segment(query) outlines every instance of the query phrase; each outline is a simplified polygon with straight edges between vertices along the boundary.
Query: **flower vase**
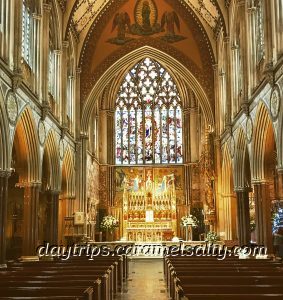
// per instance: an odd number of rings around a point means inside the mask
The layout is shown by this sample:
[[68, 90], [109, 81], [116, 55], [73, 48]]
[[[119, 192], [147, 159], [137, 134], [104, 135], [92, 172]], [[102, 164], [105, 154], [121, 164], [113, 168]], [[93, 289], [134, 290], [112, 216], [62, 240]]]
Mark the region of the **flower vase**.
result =
[[189, 225], [188, 228], [188, 235], [189, 241], [192, 241], [192, 225]]
[[192, 225], [189, 225], [185, 227], [185, 240], [188, 241], [192, 241]]
[[188, 226], [185, 226], [185, 241], [188, 241]]
[[108, 242], [112, 242], [113, 240], [113, 231], [111, 230], [107, 230], [106, 233], [106, 241]]

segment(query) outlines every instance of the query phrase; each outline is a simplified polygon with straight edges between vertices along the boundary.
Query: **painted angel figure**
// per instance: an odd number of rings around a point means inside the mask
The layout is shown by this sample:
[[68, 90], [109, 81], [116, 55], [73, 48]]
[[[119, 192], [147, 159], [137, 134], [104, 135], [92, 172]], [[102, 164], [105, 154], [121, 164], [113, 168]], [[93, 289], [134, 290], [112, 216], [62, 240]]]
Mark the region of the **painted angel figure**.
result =
[[178, 16], [176, 12], [174, 11], [170, 12], [164, 12], [164, 13], [161, 19], [161, 25], [162, 31], [164, 28], [166, 24], [166, 35], [169, 36], [175, 36], [175, 25], [177, 28], [179, 32], [180, 30], [180, 21]]
[[114, 18], [112, 28], [112, 32], [114, 31], [117, 26], [117, 39], [120, 40], [125, 40], [127, 27], [129, 31], [131, 26], [130, 18], [127, 12], [119, 12], [121, 13], [117, 13]]

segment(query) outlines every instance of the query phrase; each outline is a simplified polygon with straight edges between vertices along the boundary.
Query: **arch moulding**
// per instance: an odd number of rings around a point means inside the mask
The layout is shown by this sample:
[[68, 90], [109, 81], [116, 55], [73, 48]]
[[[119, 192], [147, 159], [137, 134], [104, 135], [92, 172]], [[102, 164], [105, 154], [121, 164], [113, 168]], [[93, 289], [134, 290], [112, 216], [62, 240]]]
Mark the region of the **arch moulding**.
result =
[[148, 46], [144, 46], [129, 53], [117, 61], [108, 69], [104, 73], [95, 84], [84, 105], [82, 112], [82, 121], [81, 126], [82, 134], [87, 134], [91, 115], [96, 102], [108, 83], [122, 70], [126, 73], [131, 67], [144, 58], [149, 57], [157, 61], [162, 65], [167, 68], [169, 72], [173, 73], [172, 76], [176, 73], [188, 84], [195, 94], [199, 102], [203, 112], [207, 126], [209, 126], [214, 129], [215, 127], [214, 117], [210, 102], [205, 92], [200, 84], [191, 72], [181, 63], [169, 55], [157, 49]]

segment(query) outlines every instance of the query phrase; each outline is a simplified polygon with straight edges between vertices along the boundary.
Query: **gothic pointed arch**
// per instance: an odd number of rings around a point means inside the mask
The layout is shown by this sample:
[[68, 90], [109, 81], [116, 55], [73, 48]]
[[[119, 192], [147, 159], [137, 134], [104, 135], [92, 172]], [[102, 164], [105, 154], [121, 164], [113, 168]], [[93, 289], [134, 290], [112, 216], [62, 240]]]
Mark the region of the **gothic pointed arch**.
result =
[[252, 147], [253, 151], [252, 156], [253, 158], [251, 164], [252, 172], [252, 176], [254, 181], [263, 180], [265, 177], [265, 154], [268, 149], [269, 137], [273, 137], [275, 143], [274, 145], [276, 148], [276, 137], [274, 127], [267, 108], [263, 102], [261, 101], [258, 106], [256, 114], [254, 129], [254, 133], [252, 143]]
[[246, 137], [246, 136], [242, 127], [241, 126], [238, 130], [236, 139], [235, 144], [235, 154], [233, 167], [234, 173], [234, 181], [235, 189], [240, 189], [250, 187], [250, 178], [248, 179], [246, 178], [247, 174], [251, 174], [250, 165], [250, 159], [247, 142]]
[[41, 170], [40, 165], [39, 144], [38, 135], [33, 115], [30, 107], [26, 107], [21, 113], [19, 117], [16, 125], [13, 143], [17, 149], [17, 152], [19, 156], [19, 161], [27, 166], [22, 169], [20, 176], [20, 182], [40, 182], [41, 175], [39, 170]]
[[204, 117], [207, 124], [214, 128], [214, 116], [211, 105], [206, 94], [201, 85], [190, 71], [178, 61], [164, 52], [148, 46], [144, 46], [129, 53], [115, 63], [108, 69], [103, 74], [96, 82], [85, 102], [82, 111], [82, 122], [81, 124], [82, 132], [87, 133], [91, 115], [94, 107], [106, 85], [116, 76], [117, 72], [120, 72], [122, 68], [125, 73], [134, 65], [144, 58], [148, 57], [157, 61], [173, 73], [178, 73], [182, 78], [191, 88], [199, 101], [201, 107], [204, 114]]
[[43, 183], [44, 187], [45, 190], [59, 191], [61, 186], [60, 164], [59, 152], [58, 139], [56, 135], [53, 130], [50, 130], [47, 137], [44, 147], [44, 151], [43, 158], [47, 165], [46, 166], [49, 174], [46, 176], [47, 182]]
[[222, 185], [222, 195], [220, 199], [219, 207], [219, 225], [220, 231], [225, 231], [225, 240], [235, 240], [237, 236], [236, 231], [236, 217], [237, 213], [236, 196], [234, 192], [233, 166], [228, 144], [226, 143], [223, 150], [222, 171], [221, 175]]
[[4, 170], [9, 169], [9, 162], [8, 164], [10, 153], [10, 144], [8, 126], [8, 116], [7, 118], [6, 110], [4, 104], [5, 103], [1, 88], [0, 89], [0, 150], [1, 148], [0, 155], [0, 170]]

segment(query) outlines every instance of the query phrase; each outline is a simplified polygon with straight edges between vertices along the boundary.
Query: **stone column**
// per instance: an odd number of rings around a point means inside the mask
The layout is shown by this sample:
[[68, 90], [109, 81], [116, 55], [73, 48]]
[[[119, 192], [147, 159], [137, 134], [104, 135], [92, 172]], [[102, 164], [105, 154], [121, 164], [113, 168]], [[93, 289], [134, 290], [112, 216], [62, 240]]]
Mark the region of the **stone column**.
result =
[[226, 91], [226, 120], [229, 124], [227, 125], [230, 125], [231, 121], [231, 76], [231, 60], [230, 43], [230, 39], [227, 35], [224, 39], [225, 50], [226, 58], [226, 72], [227, 76], [225, 77], [226, 83], [226, 87], [225, 85]]
[[8, 179], [11, 175], [10, 171], [0, 171], [0, 231], [0, 266], [4, 264], [5, 263], [6, 255], [6, 233], [7, 217], [7, 213], [8, 193]]
[[231, 58], [231, 74], [232, 78], [231, 83], [231, 97], [233, 102], [232, 113], [232, 117], [233, 117], [237, 114], [239, 110], [238, 93], [238, 82], [237, 78], [238, 70], [238, 64], [237, 66], [238, 60], [238, 47], [235, 45], [234, 44], [231, 48], [231, 53], [232, 51]]
[[280, 200], [283, 200], [283, 167], [279, 167], [277, 168], [278, 176], [278, 196]]
[[21, 0], [15, 5], [14, 12], [14, 39], [13, 43], [14, 57], [14, 72], [21, 74], [21, 67], [22, 49], [21, 45], [22, 41], [22, 13], [23, 1]]
[[[78, 175], [77, 180], [77, 185], [76, 185], [79, 189], [79, 204], [78, 208], [80, 212], [84, 212], [86, 215], [87, 209], [87, 204], [86, 189], [87, 179], [86, 175], [87, 161], [87, 150], [88, 136], [85, 134], [81, 134], [80, 140], [79, 144], [80, 144], [79, 150], [77, 154], [79, 158], [77, 161], [78, 165], [77, 171], [76, 174]], [[86, 217], [85, 219], [84, 230], [84, 234], [86, 234], [87, 228]]]
[[61, 110], [60, 103], [62, 102], [61, 97], [61, 63], [62, 51], [59, 49], [55, 50], [54, 51], [54, 74], [53, 74], [55, 78], [54, 79], [54, 83], [55, 87], [54, 92], [54, 98], [56, 103], [56, 107], [55, 112], [56, 116], [61, 120]]
[[239, 245], [247, 245], [249, 244], [251, 239], [250, 224], [249, 203], [249, 192], [247, 189], [243, 188], [241, 189], [236, 190], [237, 198], [237, 217], [238, 223], [237, 221], [238, 229]]
[[58, 218], [59, 208], [59, 191], [49, 191], [48, 200], [48, 216], [50, 217], [49, 221], [50, 225], [49, 236], [49, 242], [56, 245], [58, 242], [58, 226], [59, 222]]
[[213, 66], [214, 74], [214, 82], [215, 100], [215, 121], [216, 119], [215, 126], [216, 127], [215, 130], [216, 134], [220, 134], [220, 121], [219, 123], [220, 117], [219, 113], [221, 110], [220, 111], [219, 94], [219, 83], [218, 68], [218, 64], [214, 64]]
[[33, 86], [35, 94], [39, 96], [39, 99], [42, 99], [41, 91], [41, 45], [42, 41], [41, 36], [41, 22], [42, 16], [38, 14], [34, 13], [32, 15], [33, 20], [32, 24], [33, 24], [32, 30], [33, 29], [32, 51], [33, 61], [33, 66], [34, 78]]
[[247, 43], [247, 58], [248, 76], [248, 80], [247, 84], [248, 88], [248, 98], [249, 98], [253, 90], [256, 85], [256, 76], [257, 52], [256, 45], [257, 41], [256, 28], [256, 12], [257, 10], [252, 1], [252, 5], [246, 10], [248, 11], [247, 18], [248, 16], [247, 28], [248, 30], [246, 39]]
[[74, 117], [73, 115], [74, 121], [74, 130], [77, 130], [77, 132], [75, 132], [75, 136], [77, 136], [80, 131], [81, 117], [81, 93], [80, 83], [81, 77], [81, 68], [77, 68], [76, 71], [75, 86], [73, 106], [74, 104]]
[[263, 245], [268, 248], [268, 252], [271, 253], [273, 249], [272, 248], [272, 236], [271, 213], [271, 204], [269, 196], [268, 186], [267, 183], [262, 181], [263, 182], [257, 182], [253, 183], [255, 203], [256, 217], [256, 228], [257, 244]]
[[61, 78], [61, 94], [62, 98], [61, 103], [61, 114], [60, 118], [62, 126], [66, 128], [67, 128], [67, 109], [66, 111], [67, 105], [67, 95], [68, 95], [67, 91], [68, 87], [67, 76], [68, 75], [66, 70], [68, 69], [67, 63], [68, 57], [68, 52], [69, 42], [67, 41], [63, 41], [62, 44], [63, 49], [62, 54], [62, 59]]
[[35, 255], [38, 241], [38, 216], [39, 200], [39, 196], [40, 184], [33, 182], [25, 184], [24, 189], [24, 209], [23, 232], [23, 255], [26, 256]]
[[42, 73], [42, 97], [43, 105], [49, 107], [49, 93], [48, 89], [49, 67], [49, 58], [48, 60], [49, 54], [49, 25], [51, 6], [50, 4], [44, 3], [43, 6], [43, 29], [42, 34], [44, 38], [42, 40], [42, 51], [41, 55]]
[[264, 1], [264, 21], [265, 43], [265, 51], [266, 61], [265, 70], [268, 72], [273, 69], [273, 67], [276, 61], [277, 56], [276, 49], [276, 22], [275, 9], [274, 4], [275, 0], [270, 0], [268, 1]]

